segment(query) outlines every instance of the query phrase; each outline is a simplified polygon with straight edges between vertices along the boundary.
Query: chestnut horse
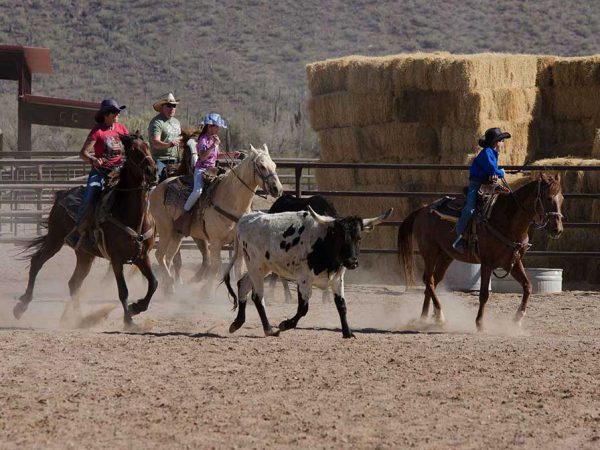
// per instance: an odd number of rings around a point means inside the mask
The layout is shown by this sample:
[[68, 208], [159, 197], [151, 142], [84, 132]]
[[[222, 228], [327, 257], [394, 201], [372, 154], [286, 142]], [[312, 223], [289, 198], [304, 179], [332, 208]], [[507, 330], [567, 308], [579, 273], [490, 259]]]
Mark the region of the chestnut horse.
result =
[[421, 319], [426, 319], [429, 312], [430, 300], [433, 300], [435, 318], [438, 323], [444, 323], [444, 316], [435, 289], [437, 285], [443, 278], [450, 264], [454, 259], [468, 263], [481, 263], [481, 284], [479, 298], [480, 304], [476, 319], [477, 330], [482, 330], [485, 305], [489, 297], [489, 283], [493, 270], [500, 267], [510, 273], [523, 289], [522, 300], [514, 319], [519, 326], [525, 313], [528, 299], [532, 290], [532, 285], [525, 273], [522, 258], [528, 247], [528, 231], [532, 222], [545, 229], [550, 238], [557, 239], [563, 231], [561, 208], [563, 200], [559, 176], [553, 177], [544, 174], [540, 174], [509, 195], [499, 195], [488, 220], [478, 223], [477, 227], [478, 245], [478, 253], [469, 248], [462, 254], [451, 247], [455, 237], [454, 224], [441, 218], [430, 211], [429, 204], [411, 213], [401, 225], [398, 236], [398, 249], [404, 268], [406, 287], [414, 285], [413, 271], [414, 261], [412, 234], [415, 234], [417, 244], [425, 264], [423, 279], [425, 286], [425, 296], [421, 315]]
[[[81, 247], [75, 251], [77, 263], [69, 282], [69, 287], [73, 310], [79, 314], [79, 293], [81, 285], [91, 269], [92, 263], [97, 256], [109, 259], [118, 285], [119, 296], [124, 312], [124, 321], [126, 326], [132, 325], [132, 316], [147, 310], [149, 303], [158, 284], [152, 270], [148, 254], [154, 245], [155, 231], [154, 220], [148, 210], [148, 198], [150, 189], [156, 179], [156, 166], [151, 156], [148, 145], [137, 135], [121, 136], [125, 151], [125, 161], [120, 173], [120, 179], [115, 189], [115, 199], [110, 211], [109, 219], [99, 225], [103, 238], [100, 245], [93, 245], [86, 239]], [[33, 239], [26, 247], [35, 251], [31, 256], [28, 285], [26, 291], [19, 299], [13, 310], [14, 315], [18, 320], [26, 310], [32, 299], [34, 286], [37, 275], [43, 265], [63, 247], [65, 236], [73, 229], [75, 222], [59, 202], [66, 194], [64, 191], [59, 193], [49, 214], [47, 226], [48, 230], [47, 234]], [[127, 304], [128, 291], [122, 269], [125, 263], [132, 263], [139, 269], [148, 281], [148, 288], [145, 297], [130, 305]]]

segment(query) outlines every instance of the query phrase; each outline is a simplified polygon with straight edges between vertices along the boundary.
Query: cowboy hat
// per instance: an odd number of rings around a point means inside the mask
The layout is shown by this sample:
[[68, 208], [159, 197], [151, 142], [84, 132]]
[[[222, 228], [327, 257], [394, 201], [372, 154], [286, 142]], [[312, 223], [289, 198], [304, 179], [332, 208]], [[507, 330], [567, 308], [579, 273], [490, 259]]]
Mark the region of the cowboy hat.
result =
[[180, 101], [180, 99], [176, 99], [172, 93], [168, 93], [159, 100], [153, 104], [153, 109], [158, 112], [160, 112], [161, 107], [166, 104], [170, 104], [177, 105]]
[[226, 121], [222, 118], [220, 114], [214, 113], [210, 113], [204, 117], [201, 123], [201, 125], [215, 125], [221, 128], [227, 129], [227, 125]]
[[114, 98], [110, 97], [105, 99], [101, 102], [100, 107], [95, 116], [95, 120], [98, 124], [104, 122], [104, 116], [109, 113], [114, 112], [118, 113], [127, 108], [125, 105], [119, 105]]
[[479, 146], [483, 148], [487, 147], [492, 146], [496, 143], [505, 139], [511, 138], [511, 134], [507, 132], [503, 132], [500, 128], [491, 128], [485, 131], [485, 135], [479, 139]]

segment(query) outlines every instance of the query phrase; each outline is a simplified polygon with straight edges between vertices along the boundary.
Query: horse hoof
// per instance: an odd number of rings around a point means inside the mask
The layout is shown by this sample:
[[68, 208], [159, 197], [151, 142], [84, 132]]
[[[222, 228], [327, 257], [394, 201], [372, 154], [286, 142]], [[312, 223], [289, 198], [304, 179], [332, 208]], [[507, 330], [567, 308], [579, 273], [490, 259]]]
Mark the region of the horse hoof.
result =
[[241, 324], [236, 324], [238, 323], [234, 322], [230, 325], [229, 329], [229, 333], [233, 333], [238, 330], [241, 326]]
[[16, 319], [19, 320], [27, 309], [29, 305], [21, 301], [14, 306], [13, 310], [13, 314]]
[[132, 316], [134, 316], [146, 311], [147, 309], [147, 304], [142, 304], [143, 299], [141, 299], [129, 305], [128, 310]]
[[293, 328], [289, 322], [288, 320], [285, 320], [281, 322], [278, 327], [280, 331], [285, 331], [290, 329]]
[[265, 336], [271, 336], [275, 337], [279, 336], [281, 330], [277, 329], [278, 330], [274, 330], [271, 326], [271, 328], [265, 330]]

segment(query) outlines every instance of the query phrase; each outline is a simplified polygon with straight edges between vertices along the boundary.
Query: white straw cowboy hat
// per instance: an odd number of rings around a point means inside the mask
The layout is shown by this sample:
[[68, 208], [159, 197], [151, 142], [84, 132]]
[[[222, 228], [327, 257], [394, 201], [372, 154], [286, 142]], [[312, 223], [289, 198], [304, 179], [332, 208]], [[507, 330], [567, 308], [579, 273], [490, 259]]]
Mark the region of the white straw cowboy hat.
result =
[[165, 95], [159, 100], [153, 104], [153, 109], [158, 112], [160, 112], [160, 108], [164, 105], [166, 104], [170, 104], [177, 105], [180, 101], [180, 99], [176, 99], [172, 93], [169, 93]]

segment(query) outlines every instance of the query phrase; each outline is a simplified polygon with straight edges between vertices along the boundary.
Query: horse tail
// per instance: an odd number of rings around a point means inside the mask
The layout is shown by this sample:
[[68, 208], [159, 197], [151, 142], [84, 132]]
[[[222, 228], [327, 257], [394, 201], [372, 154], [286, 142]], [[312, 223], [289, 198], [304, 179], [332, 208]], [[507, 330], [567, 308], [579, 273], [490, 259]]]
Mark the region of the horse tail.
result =
[[414, 265], [413, 240], [413, 229], [415, 220], [418, 214], [423, 208], [413, 211], [410, 215], [406, 217], [399, 229], [397, 242], [399, 255], [399, 262], [403, 266], [406, 288], [415, 285], [413, 270]]
[[[22, 246], [22, 251], [20, 252], [21, 256], [18, 258], [22, 260], [30, 259], [36, 254], [40, 253], [44, 250], [47, 245], [47, 241], [48, 233], [41, 235], [36, 237], [26, 242]], [[48, 227], [48, 218], [40, 222], [40, 226], [47, 229]]]
[[237, 296], [235, 292], [231, 286], [231, 271], [237, 260], [238, 256], [238, 252], [239, 246], [237, 232], [236, 234], [233, 243], [234, 248], [233, 253], [228, 266], [225, 272], [222, 282], [224, 282], [227, 287], [228, 293], [233, 299], [233, 308], [234, 312], [238, 306], [238, 300]]

